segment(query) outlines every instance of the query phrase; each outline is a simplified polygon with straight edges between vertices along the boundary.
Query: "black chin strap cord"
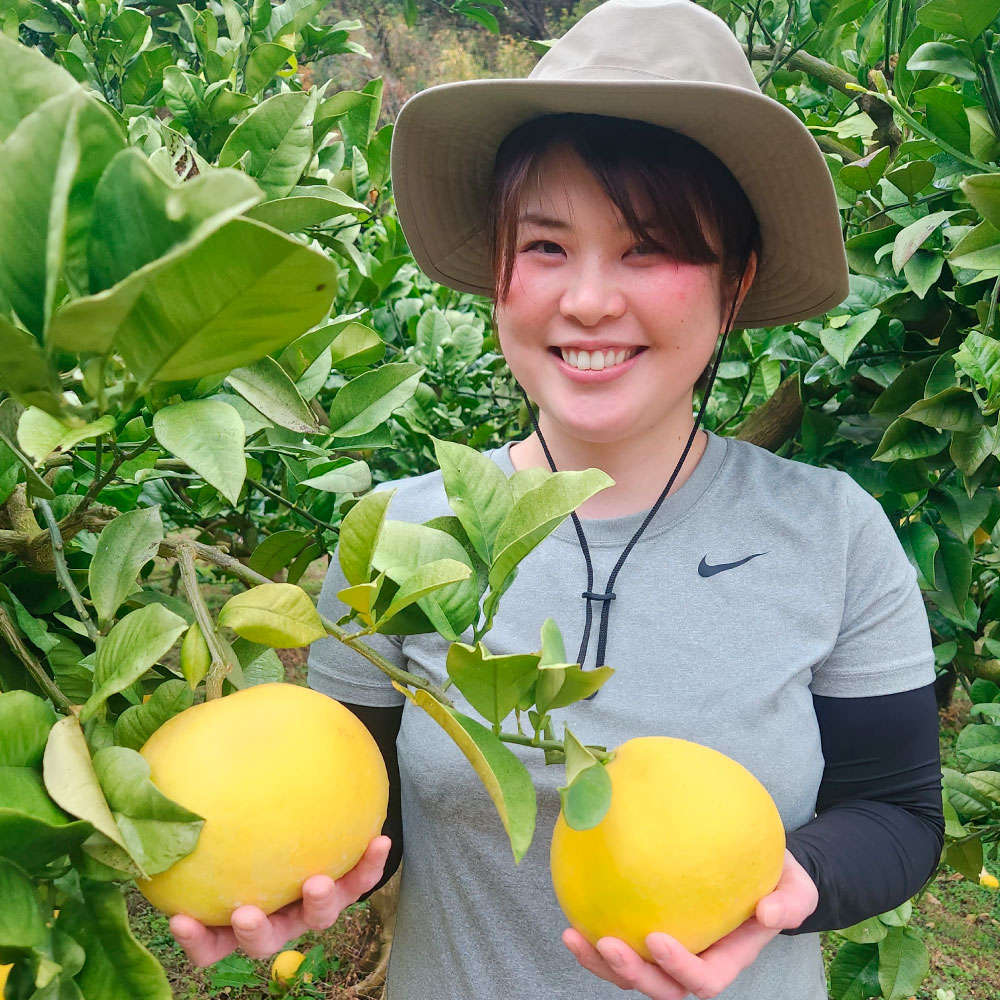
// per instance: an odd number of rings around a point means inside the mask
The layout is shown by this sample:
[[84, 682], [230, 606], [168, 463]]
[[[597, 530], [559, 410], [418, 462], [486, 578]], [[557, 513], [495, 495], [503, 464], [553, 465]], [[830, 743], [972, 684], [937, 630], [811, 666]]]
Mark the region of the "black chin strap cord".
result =
[[[738, 294], [732, 304], [698, 413], [682, 453], [663, 490], [640, 526], [624, 548], [608, 579], [604, 594], [594, 593], [593, 565], [582, 524], [575, 511], [571, 515], [584, 556], [587, 572], [587, 589], [580, 595], [585, 599], [586, 614], [583, 636], [576, 662], [584, 667], [592, 625], [592, 601], [601, 601], [601, 619], [595, 663], [595, 667], [604, 663], [611, 603], [616, 598], [613, 587], [618, 574], [636, 543], [668, 495], [689, 453], [703, 417], [714, 383], [731, 327], [738, 298]], [[552, 472], [558, 471], [541, 431], [537, 418], [523, 387], [516, 383], [523, 398], [545, 456]], [[744, 275], [749, 256], [744, 259], [740, 274]]]

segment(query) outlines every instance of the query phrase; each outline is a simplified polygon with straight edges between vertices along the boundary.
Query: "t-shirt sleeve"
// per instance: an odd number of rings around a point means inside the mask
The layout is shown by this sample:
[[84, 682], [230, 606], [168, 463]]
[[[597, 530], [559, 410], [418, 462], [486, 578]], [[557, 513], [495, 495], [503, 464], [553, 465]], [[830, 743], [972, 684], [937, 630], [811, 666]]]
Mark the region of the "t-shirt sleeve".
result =
[[[392, 687], [389, 677], [362, 655], [336, 638], [330, 637], [312, 643], [308, 659], [308, 686], [341, 701], [361, 706], [390, 707], [402, 705], [405, 698]], [[337, 621], [350, 610], [336, 595], [347, 586], [336, 551], [331, 557], [329, 566], [317, 603], [320, 612], [328, 619]], [[405, 670], [404, 656], [401, 646], [401, 637], [376, 634], [362, 640], [395, 665]], [[358, 622], [352, 622], [343, 627], [351, 633], [361, 630]]]
[[813, 671], [812, 694], [830, 697], [864, 697], [891, 694], [923, 686], [934, 681], [934, 659], [927, 615], [915, 573], [881, 505], [845, 474], [845, 501], [848, 511], [849, 534], [846, 550], [843, 613], [837, 640], [831, 654]]

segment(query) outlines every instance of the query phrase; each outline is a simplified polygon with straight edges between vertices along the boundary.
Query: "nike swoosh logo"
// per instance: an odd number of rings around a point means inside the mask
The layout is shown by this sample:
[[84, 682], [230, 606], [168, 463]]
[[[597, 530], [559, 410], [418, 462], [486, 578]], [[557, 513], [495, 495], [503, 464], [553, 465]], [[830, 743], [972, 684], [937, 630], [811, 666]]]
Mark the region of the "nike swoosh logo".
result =
[[710, 577], [718, 573], [738, 567], [766, 553], [756, 553], [738, 561], [714, 565], [708, 565], [706, 557], [703, 557], [698, 567], [698, 572], [701, 577]]

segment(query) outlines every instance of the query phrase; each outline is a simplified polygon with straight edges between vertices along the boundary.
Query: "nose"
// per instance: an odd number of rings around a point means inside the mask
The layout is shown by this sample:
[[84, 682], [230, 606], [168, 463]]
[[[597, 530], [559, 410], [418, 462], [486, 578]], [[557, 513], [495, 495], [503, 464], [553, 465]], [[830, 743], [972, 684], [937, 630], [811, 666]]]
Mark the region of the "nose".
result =
[[560, 313], [565, 318], [574, 320], [586, 327], [593, 327], [605, 319], [621, 317], [626, 309], [625, 297], [617, 282], [611, 266], [600, 258], [594, 258], [580, 263], [572, 272], [560, 298]]

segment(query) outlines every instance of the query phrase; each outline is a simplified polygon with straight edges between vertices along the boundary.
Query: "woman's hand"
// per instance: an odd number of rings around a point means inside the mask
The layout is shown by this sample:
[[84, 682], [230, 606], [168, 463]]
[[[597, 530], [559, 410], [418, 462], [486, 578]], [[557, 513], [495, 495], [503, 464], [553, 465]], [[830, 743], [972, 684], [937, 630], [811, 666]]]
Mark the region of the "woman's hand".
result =
[[782, 874], [774, 891], [759, 901], [754, 915], [733, 931], [696, 956], [667, 934], [655, 931], [647, 936], [646, 943], [656, 962], [646, 962], [631, 948], [619, 939], [608, 937], [600, 938], [595, 949], [576, 930], [568, 929], [562, 935], [563, 942], [585, 969], [622, 988], [639, 991], [652, 1000], [680, 1000], [692, 994], [700, 998], [714, 997], [732, 983], [739, 973], [753, 963], [765, 945], [782, 930], [798, 927], [817, 907], [818, 891], [808, 874], [786, 849]]
[[313, 876], [303, 882], [303, 898], [267, 915], [256, 906], [245, 905], [233, 910], [230, 927], [206, 927], [192, 917], [180, 914], [173, 916], [169, 924], [171, 932], [183, 949], [191, 963], [198, 966], [210, 965], [239, 947], [251, 958], [261, 959], [280, 951], [287, 942], [300, 936], [308, 930], [324, 930], [336, 921], [341, 911], [378, 883], [383, 871], [391, 843], [388, 837], [378, 836], [371, 841], [365, 853], [356, 866], [336, 881], [325, 875]]

